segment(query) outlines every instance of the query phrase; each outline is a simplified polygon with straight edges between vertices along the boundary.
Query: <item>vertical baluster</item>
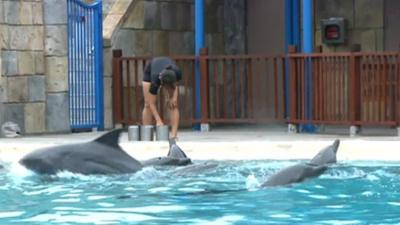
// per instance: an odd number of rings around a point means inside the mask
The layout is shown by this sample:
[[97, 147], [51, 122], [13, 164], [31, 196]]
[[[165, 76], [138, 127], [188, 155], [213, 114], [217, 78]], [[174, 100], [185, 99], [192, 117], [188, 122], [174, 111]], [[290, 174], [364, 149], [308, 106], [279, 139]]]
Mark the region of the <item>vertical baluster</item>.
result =
[[228, 95], [227, 84], [227, 59], [223, 59], [223, 77], [224, 99], [225, 99], [224, 104], [224, 109], [223, 111], [224, 119], [227, 119], [228, 103], [228, 99], [229, 99]]
[[261, 88], [261, 90], [265, 90], [264, 94], [263, 92], [264, 101], [261, 102], [261, 103], [266, 111], [265, 110], [264, 115], [263, 117], [265, 118], [269, 116], [265, 116], [267, 114], [269, 106], [271, 108], [269, 92], [270, 88], [269, 80], [273, 77], [269, 72], [269, 65], [272, 64], [271, 60], [267, 57], [265, 57], [261, 56], [262, 62], [264, 62], [264, 69], [266, 70], [261, 70], [261, 72], [260, 74], [262, 78], [260, 79], [264, 79], [264, 83], [260, 82], [264, 85]]
[[139, 59], [135, 60], [134, 61], [134, 84], [135, 84], [134, 88], [135, 98], [132, 100], [134, 101], [133, 103], [135, 106], [136, 111], [135, 112], [135, 118], [133, 122], [134, 124], [138, 124], [140, 120], [140, 109], [141, 105], [139, 99], [140, 93], [139, 74]]
[[220, 98], [219, 79], [219, 71], [220, 59], [216, 58], [214, 61], [214, 73], [215, 91], [215, 98], [216, 102], [215, 109], [215, 117], [217, 120], [220, 119], [220, 102], [221, 102]]
[[278, 106], [279, 108], [278, 101], [278, 71], [277, 58], [275, 57], [273, 57], [273, 71], [274, 87], [274, 109], [275, 107], [274, 113], [275, 111], [274, 119], [278, 118]]
[[192, 115], [193, 113], [192, 118], [193, 118], [197, 119], [195, 114], [196, 98], [195, 89], [196, 91], [195, 74], [195, 68], [196, 60], [195, 58], [192, 62], [192, 110], [193, 108]]
[[241, 118], [245, 118], [246, 113], [245, 110], [245, 93], [244, 84], [245, 86], [244, 73], [245, 72], [244, 70], [245, 66], [243, 60], [239, 59], [239, 70], [238, 68], [240, 75], [240, 96], [241, 114]]
[[129, 60], [126, 60], [127, 82], [127, 87], [126, 85], [127, 91], [126, 90], [127, 98], [127, 105], [126, 103], [127, 109], [127, 114], [128, 112], [127, 121], [128, 119], [127, 123], [130, 124], [132, 121], [132, 112], [131, 95], [131, 75], [130, 68], [131, 60], [127, 59]]
[[231, 67], [232, 85], [232, 118], [236, 118], [237, 113], [236, 112], [237, 108], [236, 107], [237, 102], [236, 89], [236, 67], [235, 60], [233, 59], [231, 59]]
[[253, 104], [254, 106], [253, 89], [253, 59], [251, 58], [249, 58], [248, 63], [248, 86], [247, 91], [248, 89], [248, 104], [249, 112], [248, 117], [252, 119], [254, 119]]

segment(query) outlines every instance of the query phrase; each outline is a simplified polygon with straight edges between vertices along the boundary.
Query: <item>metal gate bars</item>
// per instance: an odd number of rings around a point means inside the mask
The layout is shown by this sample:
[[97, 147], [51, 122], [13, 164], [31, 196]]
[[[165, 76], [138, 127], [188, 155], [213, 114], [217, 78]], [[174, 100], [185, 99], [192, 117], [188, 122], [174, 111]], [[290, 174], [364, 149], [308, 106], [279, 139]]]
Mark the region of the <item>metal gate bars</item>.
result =
[[95, 1], [91, 4], [87, 4], [78, 0], [68, 0], [68, 69], [70, 120], [71, 129], [75, 130], [90, 129], [104, 129], [103, 95], [102, 42], [102, 1]]

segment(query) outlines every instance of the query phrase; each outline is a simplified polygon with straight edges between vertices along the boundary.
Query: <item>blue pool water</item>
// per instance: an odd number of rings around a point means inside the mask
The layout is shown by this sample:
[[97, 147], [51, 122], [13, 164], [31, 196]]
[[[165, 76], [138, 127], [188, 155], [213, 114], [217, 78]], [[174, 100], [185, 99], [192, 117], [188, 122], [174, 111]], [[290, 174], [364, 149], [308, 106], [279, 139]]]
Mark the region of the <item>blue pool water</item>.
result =
[[215, 169], [199, 174], [176, 175], [175, 168], [147, 168], [133, 175], [109, 176], [86, 176], [64, 172], [52, 177], [42, 177], [34, 174], [17, 165], [13, 165], [6, 171], [0, 172], [0, 224], [158, 224], [191, 224], [195, 225], [206, 224], [214, 225], [285, 224], [400, 224], [400, 163], [356, 162], [346, 162], [335, 165], [319, 178], [291, 186], [262, 189], [257, 188], [260, 182], [279, 169], [295, 163], [295, 161], [224, 161]]

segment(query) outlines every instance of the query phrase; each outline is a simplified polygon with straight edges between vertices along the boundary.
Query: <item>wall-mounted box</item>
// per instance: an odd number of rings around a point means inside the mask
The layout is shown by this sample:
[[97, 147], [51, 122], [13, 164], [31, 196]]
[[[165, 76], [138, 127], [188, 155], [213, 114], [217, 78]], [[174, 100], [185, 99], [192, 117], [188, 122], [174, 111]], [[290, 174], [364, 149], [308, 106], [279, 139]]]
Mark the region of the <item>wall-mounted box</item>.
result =
[[335, 18], [323, 19], [321, 21], [321, 32], [322, 42], [325, 44], [344, 44], [346, 39], [346, 35], [345, 18], [336, 17]]

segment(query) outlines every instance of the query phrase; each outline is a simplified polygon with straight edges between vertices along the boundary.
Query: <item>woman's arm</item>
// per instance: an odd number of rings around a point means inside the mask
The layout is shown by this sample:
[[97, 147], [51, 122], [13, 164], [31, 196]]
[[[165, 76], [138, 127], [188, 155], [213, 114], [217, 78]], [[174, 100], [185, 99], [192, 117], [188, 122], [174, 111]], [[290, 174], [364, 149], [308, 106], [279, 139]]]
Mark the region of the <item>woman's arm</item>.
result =
[[156, 125], [158, 126], [160, 125], [164, 125], [164, 124], [157, 110], [156, 103], [157, 96], [152, 94], [149, 94], [148, 99], [149, 107], [152, 114], [156, 121]]

